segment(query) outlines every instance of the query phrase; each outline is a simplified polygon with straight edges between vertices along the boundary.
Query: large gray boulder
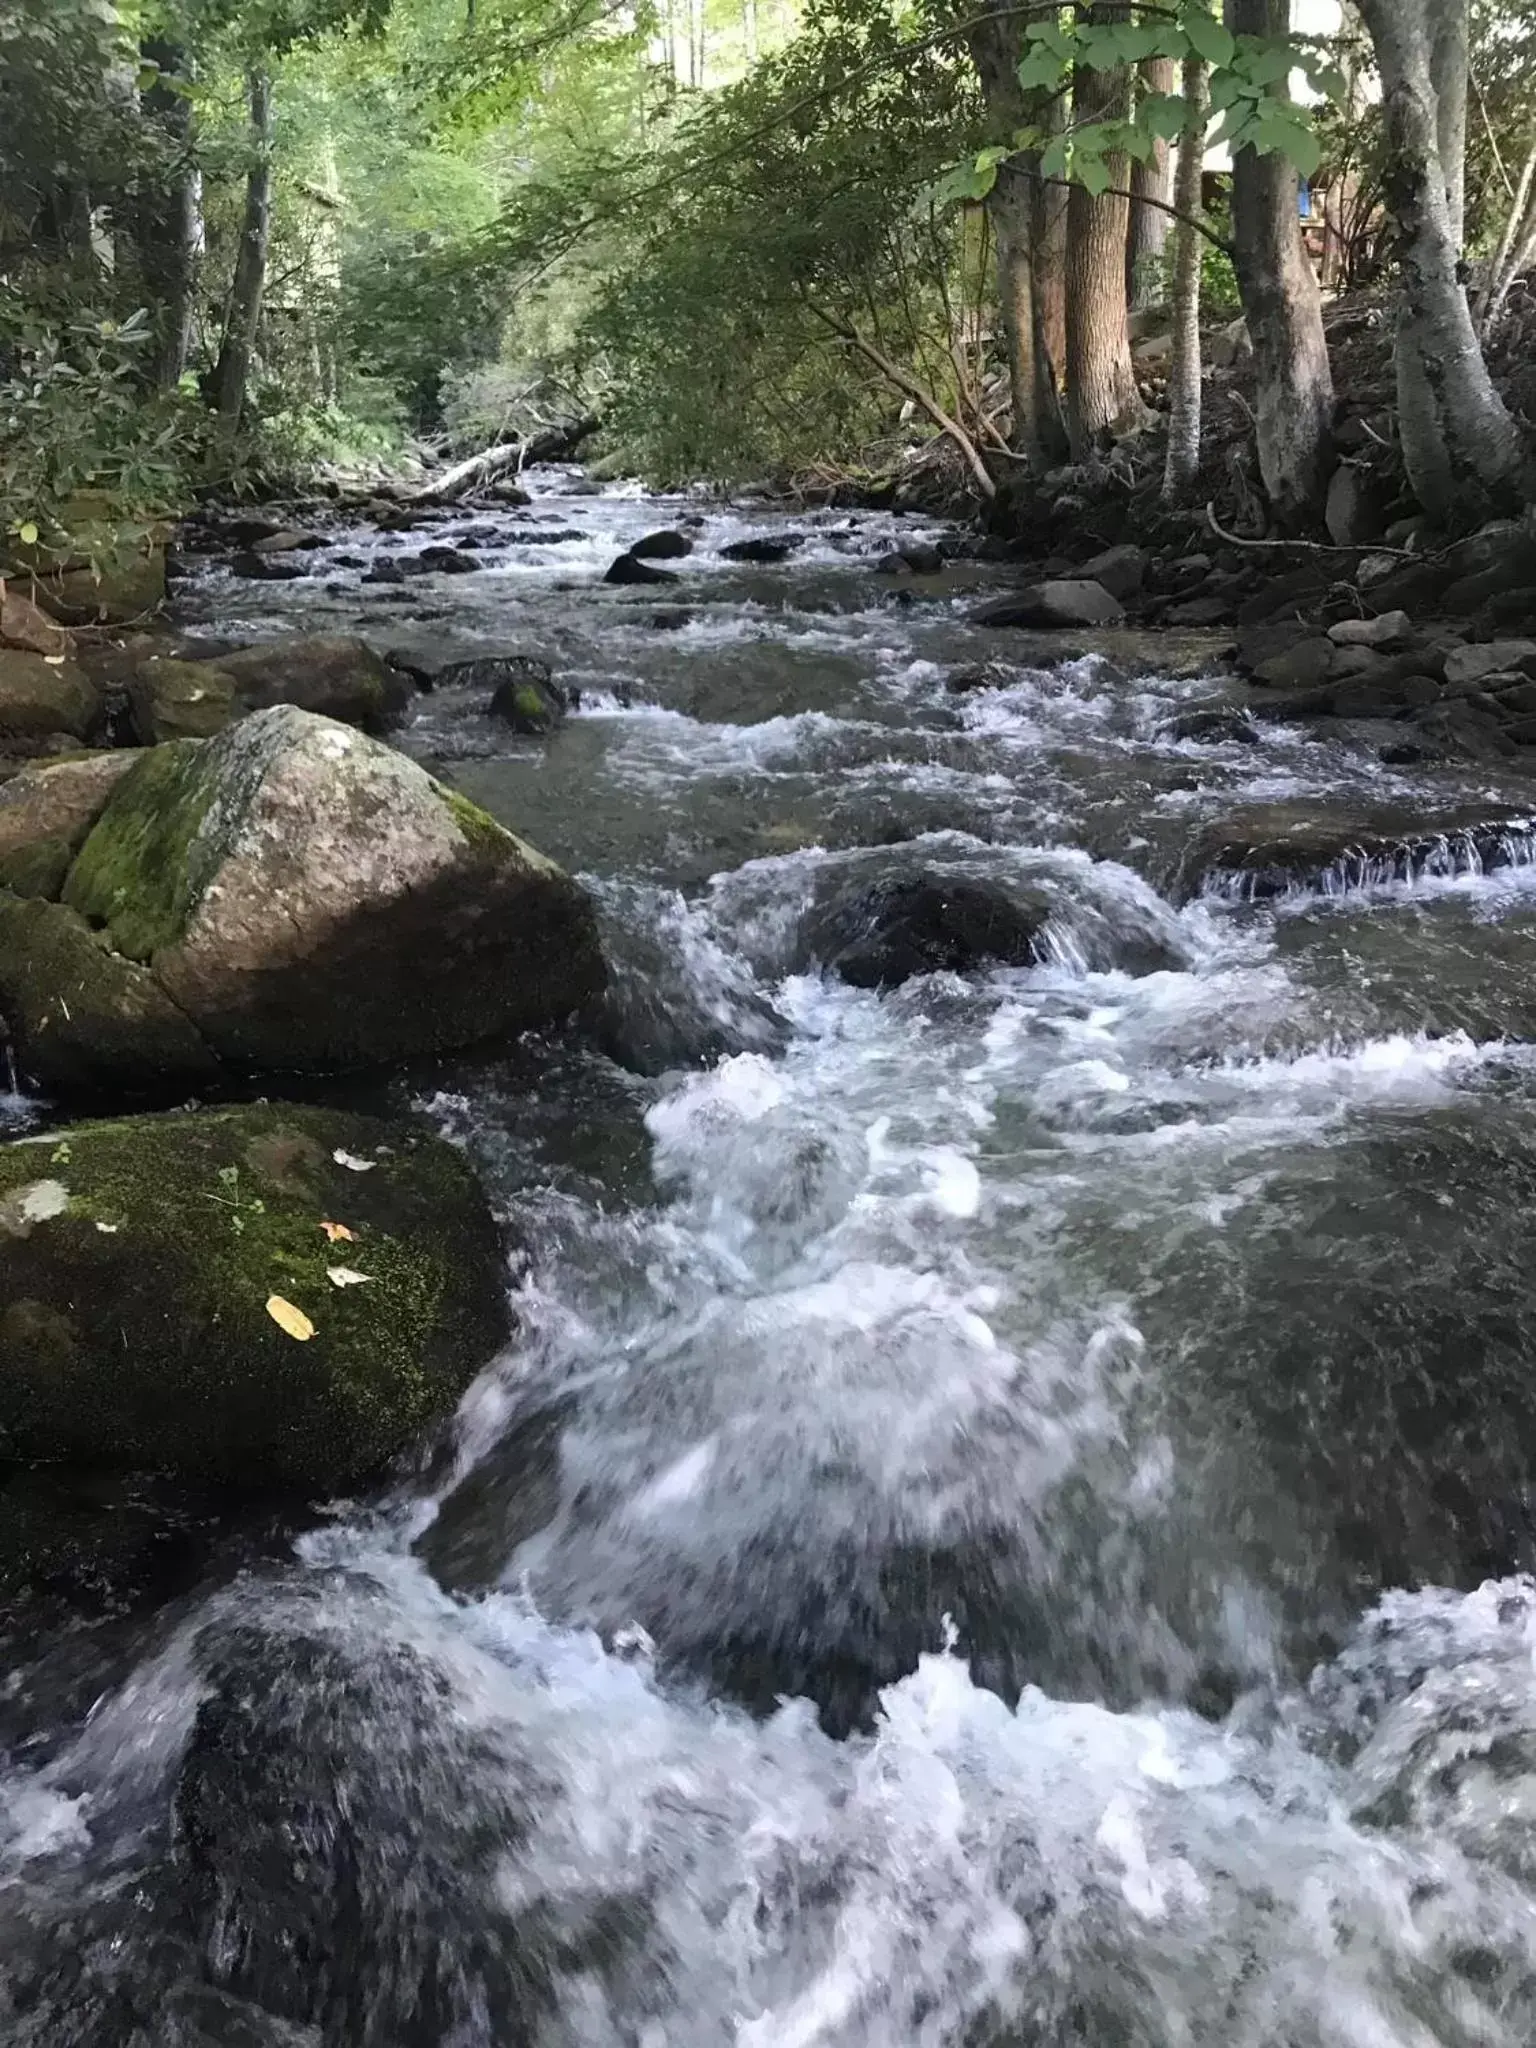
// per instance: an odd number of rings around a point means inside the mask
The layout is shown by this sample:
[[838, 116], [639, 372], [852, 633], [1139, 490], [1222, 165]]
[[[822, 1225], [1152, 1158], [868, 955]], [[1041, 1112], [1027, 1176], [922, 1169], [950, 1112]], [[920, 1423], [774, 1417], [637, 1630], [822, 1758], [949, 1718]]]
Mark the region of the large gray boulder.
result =
[[598, 996], [605, 978], [590, 901], [563, 871], [402, 755], [341, 724], [284, 705], [253, 714], [210, 742], [180, 741], [149, 751], [122, 781], [81, 847], [62, 897], [125, 960], [142, 964], [218, 1058], [240, 1067], [314, 1069], [389, 1061], [553, 1022]]

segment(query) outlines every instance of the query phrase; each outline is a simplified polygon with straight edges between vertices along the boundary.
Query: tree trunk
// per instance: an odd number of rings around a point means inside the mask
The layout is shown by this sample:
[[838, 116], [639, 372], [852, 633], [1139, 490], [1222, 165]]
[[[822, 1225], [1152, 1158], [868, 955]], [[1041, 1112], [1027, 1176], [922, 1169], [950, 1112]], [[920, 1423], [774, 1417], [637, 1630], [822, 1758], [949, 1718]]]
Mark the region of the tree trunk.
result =
[[[161, 131], [169, 160], [162, 177], [141, 208], [138, 230], [141, 268], [158, 332], [153, 377], [160, 390], [174, 389], [187, 367], [191, 349], [198, 281], [204, 245], [201, 172], [194, 153], [191, 102], [183, 95], [158, 82], [143, 95], [145, 112]], [[185, 77], [190, 74], [185, 52], [173, 44], [152, 40], [144, 42], [141, 53], [165, 77]]]
[[1036, 410], [1048, 454], [1065, 455], [1068, 445], [1063, 402], [1066, 360], [1066, 304], [1068, 191], [1059, 183], [1047, 184], [1042, 181], [1036, 189], [1033, 226], [1034, 272], [1035, 354], [1037, 389]]
[[748, 65], [756, 64], [758, 56], [758, 35], [757, 0], [742, 0], [744, 51]]
[[[1233, 177], [1233, 226], [1239, 288], [1254, 352], [1257, 387], [1257, 436], [1260, 473], [1273, 510], [1283, 527], [1304, 524], [1321, 511], [1332, 467], [1333, 388], [1317, 281], [1301, 235], [1298, 173], [1285, 157], [1245, 148], [1235, 153]], [[1291, 0], [1226, 0], [1226, 25], [1236, 33], [1264, 37], [1288, 33]]]
[[[1020, 454], [1037, 455], [1041, 448], [1040, 402], [1043, 384], [1036, 362], [1035, 226], [1038, 156], [1027, 156], [1002, 163], [987, 202], [994, 240], [999, 304], [1008, 358], [1013, 421], [1011, 444]], [[1023, 18], [1014, 12], [991, 8], [968, 22], [966, 39], [982, 90], [989, 142], [1011, 147], [1016, 134], [1027, 123], [1029, 111], [1017, 74], [1024, 51]]]
[[[1443, 120], [1437, 81], [1441, 75], [1465, 79], [1466, 0], [1360, 0], [1360, 10], [1372, 38], [1383, 88], [1386, 137], [1386, 200], [1395, 233], [1400, 274], [1399, 320], [1395, 355], [1400, 436], [1409, 480], [1424, 509], [1441, 523], [1471, 522], [1513, 494], [1524, 461], [1519, 436], [1488, 375], [1459, 273], [1459, 245], [1451, 195], [1462, 179], [1441, 160], [1442, 136], [1455, 133], [1455, 114]], [[1452, 52], [1459, 30], [1462, 55], [1459, 66]]]
[[[1164, 281], [1159, 268], [1173, 221], [1165, 209], [1173, 199], [1174, 157], [1166, 141], [1158, 140], [1150, 161], [1135, 161], [1131, 168], [1132, 201], [1127, 252], [1128, 293], [1133, 310], [1154, 306], [1162, 301]], [[1172, 94], [1177, 88], [1177, 71], [1173, 59], [1157, 58], [1146, 60], [1139, 69], [1141, 94]]]
[[1200, 212], [1209, 105], [1209, 79], [1206, 65], [1192, 54], [1184, 64], [1182, 88], [1187, 112], [1178, 152], [1174, 202], [1181, 217], [1173, 227], [1172, 354], [1169, 385], [1170, 419], [1163, 491], [1165, 502], [1178, 503], [1190, 494], [1200, 469], [1202, 418], [1202, 356], [1200, 322], [1203, 251], [1201, 235], [1193, 222]]
[[271, 222], [273, 122], [270, 76], [254, 68], [247, 77], [252, 161], [248, 172], [244, 219], [220, 353], [213, 377], [212, 401], [223, 425], [231, 432], [238, 428], [244, 409], [265, 289]]
[[[1106, 438], [1138, 430], [1147, 418], [1135, 380], [1130, 351], [1126, 267], [1130, 202], [1126, 196], [1127, 156], [1107, 153], [1103, 161], [1113, 189], [1097, 196], [1075, 183], [1068, 195], [1066, 289], [1066, 373], [1068, 430], [1073, 456], [1079, 460]], [[1100, 71], [1084, 65], [1074, 75], [1074, 125], [1125, 121], [1131, 113], [1132, 73], [1127, 65]], [[1085, 12], [1092, 25], [1109, 25], [1130, 20], [1130, 0], [1097, 0]]]
[[1453, 5], [1431, 5], [1431, 75], [1437, 95], [1436, 134], [1452, 241], [1459, 256], [1465, 242], [1465, 175], [1469, 66], [1466, 0]]

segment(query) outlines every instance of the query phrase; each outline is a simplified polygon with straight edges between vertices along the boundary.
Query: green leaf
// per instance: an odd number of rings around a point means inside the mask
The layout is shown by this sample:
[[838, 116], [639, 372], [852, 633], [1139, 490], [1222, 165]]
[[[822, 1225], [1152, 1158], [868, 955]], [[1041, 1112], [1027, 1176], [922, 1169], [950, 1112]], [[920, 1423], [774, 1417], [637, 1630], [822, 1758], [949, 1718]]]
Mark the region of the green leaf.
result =
[[1041, 175], [1048, 179], [1059, 179], [1067, 176], [1070, 144], [1065, 135], [1056, 137], [1045, 151], [1041, 160]]
[[1156, 93], [1148, 95], [1138, 108], [1136, 118], [1137, 126], [1158, 140], [1171, 141], [1182, 133], [1187, 116], [1187, 103], [1181, 95]]
[[1267, 86], [1285, 82], [1296, 67], [1294, 51], [1286, 44], [1272, 44], [1253, 53], [1240, 67], [1245, 75], [1256, 85]]
[[1018, 67], [1018, 81], [1022, 89], [1030, 91], [1042, 88], [1050, 89], [1061, 85], [1065, 74], [1065, 67], [1060, 59], [1048, 48], [1042, 45], [1025, 57]]
[[1309, 125], [1288, 111], [1276, 108], [1264, 112], [1252, 124], [1247, 140], [1262, 155], [1281, 155], [1288, 159], [1304, 177], [1310, 178], [1318, 169], [1322, 156], [1321, 145]]
[[1197, 4], [1185, 15], [1184, 28], [1188, 41], [1197, 55], [1219, 72], [1230, 68], [1236, 54], [1236, 40], [1225, 27], [1211, 17]]
[[1089, 193], [1096, 197], [1101, 195], [1109, 189], [1112, 182], [1111, 173], [1100, 158], [1089, 156], [1075, 163], [1075, 174], [1077, 179]]
[[1156, 54], [1157, 34], [1155, 28], [1142, 24], [1123, 23], [1115, 26], [1112, 31], [1124, 63], [1138, 64]]

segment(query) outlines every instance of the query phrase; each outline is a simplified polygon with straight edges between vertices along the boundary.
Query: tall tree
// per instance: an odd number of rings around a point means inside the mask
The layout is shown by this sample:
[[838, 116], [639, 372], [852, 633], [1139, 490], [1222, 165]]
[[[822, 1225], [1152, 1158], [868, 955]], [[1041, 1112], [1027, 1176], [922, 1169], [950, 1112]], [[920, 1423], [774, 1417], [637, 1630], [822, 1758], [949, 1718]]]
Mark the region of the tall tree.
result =
[[[1097, 191], [1081, 180], [1073, 184], [1068, 203], [1066, 376], [1069, 432], [1074, 455], [1080, 458], [1106, 437], [1134, 431], [1147, 416], [1135, 379], [1130, 350], [1126, 269], [1130, 203], [1126, 183], [1129, 159], [1124, 149], [1106, 149], [1101, 156], [1103, 181]], [[1134, 75], [1129, 64], [1079, 63], [1073, 77], [1073, 121], [1077, 130], [1096, 129], [1130, 121]], [[1130, 22], [1130, 0], [1095, 0], [1078, 12], [1094, 30]]]
[[146, 39], [140, 54], [153, 75], [143, 94], [144, 112], [162, 138], [161, 160], [154, 166], [137, 224], [141, 268], [156, 327], [155, 380], [161, 389], [173, 389], [187, 368], [191, 350], [204, 239], [201, 168], [195, 143], [191, 100], [187, 91], [191, 68], [185, 48], [164, 39]]
[[273, 165], [273, 124], [271, 75], [265, 67], [253, 66], [247, 76], [250, 159], [241, 234], [219, 356], [212, 378], [211, 400], [227, 430], [237, 428], [245, 408], [251, 366], [255, 354], [264, 297], [271, 232]]
[[1383, 86], [1386, 135], [1386, 196], [1394, 227], [1400, 279], [1396, 369], [1400, 436], [1410, 483], [1427, 512], [1445, 523], [1474, 519], [1512, 495], [1524, 461], [1519, 434], [1491, 382], [1475, 330], [1459, 268], [1464, 163], [1459, 154], [1447, 164], [1445, 151], [1458, 152], [1464, 132], [1467, 55], [1467, 0], [1358, 0], [1373, 43]]
[[1207, 64], [1192, 50], [1184, 60], [1182, 82], [1186, 116], [1178, 147], [1174, 202], [1179, 216], [1173, 228], [1172, 355], [1169, 385], [1169, 431], [1163, 493], [1166, 502], [1178, 502], [1189, 494], [1200, 468], [1202, 417], [1202, 348], [1200, 327], [1203, 239], [1196, 223], [1202, 200], [1202, 175], [1209, 117], [1209, 77]]
[[[1334, 394], [1318, 282], [1301, 235], [1297, 165], [1279, 149], [1263, 152], [1251, 142], [1234, 152], [1233, 217], [1236, 268], [1244, 311], [1254, 351], [1257, 387], [1257, 441], [1261, 476], [1275, 514], [1284, 525], [1303, 524], [1320, 510], [1331, 474]], [[1226, 25], [1235, 35], [1270, 40], [1289, 35], [1291, 0], [1226, 0]]]
[[980, 12], [967, 11], [966, 38], [982, 89], [989, 144], [1011, 152], [999, 162], [986, 202], [994, 239], [999, 307], [1008, 354], [1014, 449], [1025, 455], [1041, 454], [1055, 409], [1055, 395], [1048, 357], [1042, 362], [1036, 294], [1035, 242], [1039, 180], [1039, 151], [1014, 152], [1014, 141], [1028, 125], [1029, 107], [1018, 74], [1024, 46], [1022, 16], [1001, 0]]
[[[1127, 274], [1132, 307], [1138, 309], [1155, 304], [1162, 293], [1160, 265], [1173, 221], [1168, 209], [1173, 197], [1174, 163], [1169, 143], [1161, 134], [1152, 136], [1149, 154], [1135, 158], [1131, 168], [1132, 199], [1127, 250]], [[1178, 82], [1178, 66], [1172, 58], [1157, 56], [1144, 60], [1140, 67], [1138, 88], [1141, 95], [1172, 95]]]

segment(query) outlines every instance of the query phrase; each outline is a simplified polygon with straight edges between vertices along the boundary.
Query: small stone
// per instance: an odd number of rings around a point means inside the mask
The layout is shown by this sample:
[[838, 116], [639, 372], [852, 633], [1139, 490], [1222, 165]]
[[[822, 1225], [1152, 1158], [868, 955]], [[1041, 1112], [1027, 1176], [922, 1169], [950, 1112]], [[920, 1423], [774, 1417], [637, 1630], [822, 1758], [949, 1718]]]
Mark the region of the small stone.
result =
[[1084, 579], [1063, 579], [1036, 584], [1017, 594], [986, 605], [974, 615], [977, 624], [996, 626], [1017, 626], [1053, 629], [1120, 623], [1124, 617], [1123, 605], [1097, 582]]
[[1499, 672], [1517, 669], [1523, 662], [1536, 654], [1536, 641], [1492, 641], [1455, 647], [1447, 651], [1445, 660], [1446, 682], [1453, 687], [1462, 687]]
[[1330, 674], [1335, 650], [1331, 641], [1320, 636], [1304, 640], [1258, 664], [1254, 671], [1256, 680], [1268, 687], [1278, 689], [1296, 689], [1313, 687], [1325, 681]]
[[1136, 545], [1127, 544], [1107, 549], [1082, 566], [1081, 575], [1100, 584], [1122, 603], [1126, 603], [1139, 594], [1145, 581], [1149, 559], [1146, 550]]
[[1382, 649], [1399, 645], [1409, 637], [1412, 629], [1407, 612], [1396, 610], [1374, 618], [1343, 619], [1329, 628], [1329, 637], [1336, 646]]

